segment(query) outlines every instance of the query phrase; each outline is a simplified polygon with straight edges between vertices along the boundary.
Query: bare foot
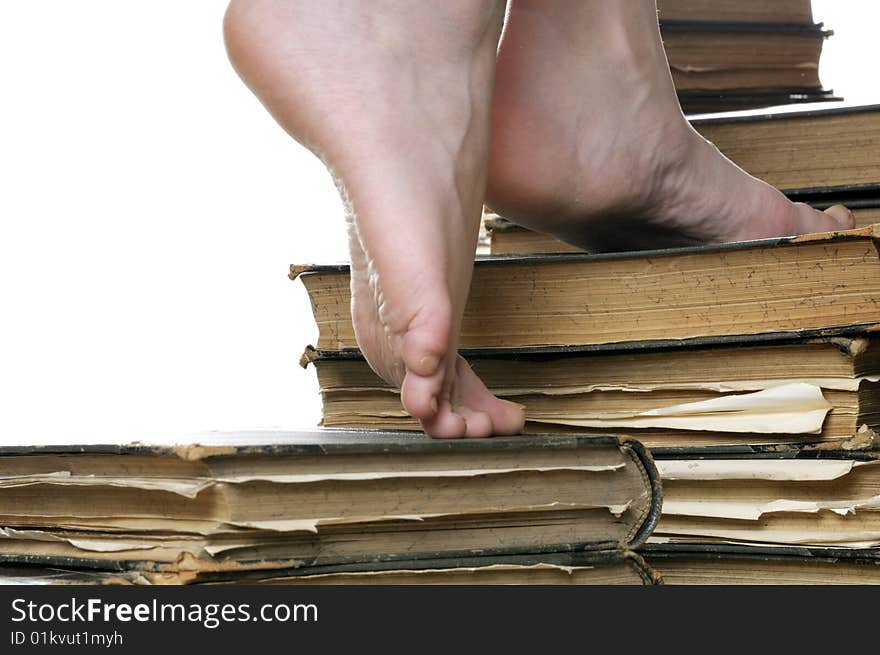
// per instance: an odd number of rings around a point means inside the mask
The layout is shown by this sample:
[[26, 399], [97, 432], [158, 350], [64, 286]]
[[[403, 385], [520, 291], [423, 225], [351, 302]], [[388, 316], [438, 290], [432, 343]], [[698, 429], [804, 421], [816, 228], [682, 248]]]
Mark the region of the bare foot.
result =
[[600, 0], [513, 0], [499, 51], [492, 114], [492, 134], [487, 203], [497, 212], [531, 229], [552, 234], [568, 242], [596, 251], [640, 249], [743, 240], [852, 228], [852, 217], [841, 207], [823, 213], [802, 204], [791, 203], [783, 194], [739, 169], [690, 127], [679, 107], [660, 38], [654, 0], [611, 2]]
[[519, 432], [525, 419], [521, 407], [493, 397], [457, 353], [458, 334], [469, 287], [486, 177], [490, 107], [496, 50], [504, 6], [494, 0], [455, 0], [439, 3], [381, 0], [370, 2], [326, 3], [301, 0], [232, 0], [224, 24], [228, 52], [236, 70], [282, 126], [327, 163], [338, 182], [348, 207], [352, 278], [352, 313], [358, 344], [374, 370], [388, 382], [400, 386], [404, 406], [433, 437], [478, 437]]

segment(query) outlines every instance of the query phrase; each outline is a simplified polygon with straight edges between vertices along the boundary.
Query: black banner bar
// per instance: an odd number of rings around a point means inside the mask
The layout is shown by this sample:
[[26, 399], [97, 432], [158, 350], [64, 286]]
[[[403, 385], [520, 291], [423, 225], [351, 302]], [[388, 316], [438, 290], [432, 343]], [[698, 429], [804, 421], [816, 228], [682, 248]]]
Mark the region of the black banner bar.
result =
[[588, 650], [599, 645], [639, 650], [709, 638], [702, 646], [708, 650], [722, 642], [727, 646], [759, 638], [763, 648], [776, 635], [789, 649], [800, 640], [816, 647], [825, 639], [831, 647], [843, 628], [852, 637], [854, 626], [871, 626], [877, 592], [870, 588], [718, 587], [662, 588], [580, 587], [383, 587], [223, 586], [134, 588], [87, 586], [46, 587], [0, 586], [1, 617], [0, 654], [76, 651], [129, 653], [230, 652], [308, 651], [337, 652], [341, 648], [419, 651], [450, 647], [456, 653], [479, 646], [518, 651], [526, 647], [543, 652], [554, 645], [577, 644]]

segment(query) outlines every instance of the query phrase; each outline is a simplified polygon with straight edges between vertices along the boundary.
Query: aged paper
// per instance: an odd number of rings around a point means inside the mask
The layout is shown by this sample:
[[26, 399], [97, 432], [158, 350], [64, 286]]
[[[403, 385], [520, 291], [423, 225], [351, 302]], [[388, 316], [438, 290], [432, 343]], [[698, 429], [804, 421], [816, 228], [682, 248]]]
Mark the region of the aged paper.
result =
[[666, 428], [686, 430], [759, 433], [819, 434], [831, 405], [824, 398], [818, 386], [801, 383], [793, 383], [752, 393], [732, 395], [710, 400], [681, 404], [634, 413], [592, 413], [588, 415], [546, 418], [528, 415], [530, 421], [554, 423], [586, 427]]
[[733, 459], [731, 460], [657, 460], [655, 464], [662, 478], [668, 480], [743, 480], [747, 479], [785, 481], [809, 481], [832, 480], [848, 475], [853, 468], [869, 465], [878, 465], [878, 461], [833, 460], [755, 459]]

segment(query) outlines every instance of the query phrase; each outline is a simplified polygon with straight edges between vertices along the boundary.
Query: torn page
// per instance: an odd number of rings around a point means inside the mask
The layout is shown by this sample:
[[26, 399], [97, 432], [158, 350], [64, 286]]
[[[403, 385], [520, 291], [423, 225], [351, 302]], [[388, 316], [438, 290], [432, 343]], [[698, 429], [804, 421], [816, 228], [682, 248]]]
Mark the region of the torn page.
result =
[[7, 476], [0, 478], [0, 489], [36, 485], [75, 486], [105, 486], [110, 487], [133, 488], [149, 491], [160, 491], [169, 492], [189, 498], [194, 498], [204, 489], [213, 484], [213, 480], [202, 478], [157, 478], [114, 477], [87, 475], [83, 476], [75, 476], [67, 472], [54, 472], [45, 474], [14, 476]]
[[[858, 391], [861, 381], [874, 382], [880, 381], [880, 376], [864, 376], [856, 378], [848, 377], [796, 378], [784, 379], [757, 379], [689, 382], [669, 382], [610, 384], [596, 384], [542, 387], [494, 387], [490, 389], [493, 394], [503, 396], [534, 395], [576, 395], [586, 393], [620, 391], [638, 393], [646, 393], [663, 390], [681, 390], [712, 391], [720, 393], [758, 391], [791, 384], [807, 384], [830, 390], [849, 391]], [[374, 391], [380, 389], [374, 388], [334, 387], [332, 391]]]
[[717, 460], [657, 460], [655, 464], [663, 480], [742, 480], [807, 481], [834, 480], [845, 476], [851, 472], [853, 468], [880, 463], [875, 461], [835, 460], [751, 459]]
[[663, 515], [672, 515], [742, 520], [758, 520], [767, 513], [791, 512], [815, 513], [825, 509], [840, 515], [854, 513], [858, 510], [865, 511], [877, 511], [880, 507], [880, 495], [863, 499], [849, 500], [807, 501], [780, 499], [768, 502], [728, 501], [680, 501], [670, 500], [664, 501], [662, 508]]
[[153, 540], [132, 540], [131, 538], [107, 536], [82, 536], [74, 537], [54, 534], [49, 532], [30, 530], [19, 530], [8, 528], [0, 528], [0, 539], [9, 539], [19, 541], [34, 541], [59, 543], [64, 543], [81, 550], [95, 552], [119, 552], [135, 550], [148, 550], [163, 546], [160, 542]]
[[256, 481], [283, 484], [299, 484], [330, 481], [350, 481], [404, 478], [427, 478], [470, 477], [525, 472], [536, 472], [541, 473], [561, 471], [600, 472], [620, 470], [627, 465], [622, 462], [613, 464], [534, 467], [400, 471], [332, 472], [309, 474], [244, 474], [232, 476], [220, 476], [213, 478], [140, 478], [97, 476], [74, 476], [67, 472], [57, 472], [45, 474], [0, 477], [0, 488], [37, 485], [84, 486], [102, 486], [140, 489], [150, 491], [163, 491], [177, 494], [189, 498], [196, 498], [200, 492], [218, 483], [237, 484]]
[[832, 406], [824, 398], [819, 388], [813, 385], [795, 383], [747, 394], [725, 396], [720, 398], [659, 408], [636, 413], [594, 413], [577, 417], [539, 417], [527, 412], [528, 420], [586, 427], [669, 428], [673, 429], [727, 432], [762, 433], [819, 434], [826, 415]]
[[[545, 563], [519, 565], [515, 564], [496, 564], [480, 567], [459, 567], [416, 569], [397, 569], [381, 571], [348, 571], [340, 573], [321, 573], [307, 575], [308, 579], [332, 578], [343, 576], [354, 578], [373, 578], [377, 576], [399, 576], [403, 575], [428, 576], [435, 575], [439, 573], [446, 575], [458, 573], [470, 573], [492, 571], [531, 571], [538, 570], [557, 571], [572, 575], [579, 571], [590, 570], [596, 568], [592, 566], [567, 566]], [[295, 581], [299, 578], [295, 576], [272, 578], [276, 581], [290, 580]]]
[[732, 542], [746, 542], [766, 544], [774, 544], [830, 546], [857, 548], [872, 548], [880, 546], [880, 531], [857, 530], [845, 532], [841, 531], [817, 530], [812, 531], [800, 530], [776, 530], [757, 528], [705, 529], [701, 528], [692, 530], [679, 528], [665, 529], [657, 537], [665, 535], [685, 537], [687, 541], [692, 541], [696, 537], [707, 537]]
[[373, 471], [341, 473], [330, 472], [311, 474], [262, 474], [227, 476], [215, 478], [218, 482], [233, 483], [241, 483], [251, 481], [263, 481], [279, 483], [306, 483], [327, 481], [368, 480], [403, 478], [428, 478], [467, 477], [526, 472], [547, 472], [566, 471], [597, 472], [614, 471], [624, 468], [626, 464], [622, 462], [608, 465], [585, 465], [537, 467], [429, 470]]
[[445, 513], [406, 515], [356, 516], [346, 517], [288, 520], [284, 519], [276, 520], [271, 519], [254, 521], [227, 521], [226, 525], [234, 527], [283, 532], [307, 531], [317, 533], [321, 525], [341, 525], [370, 523], [384, 521], [423, 521], [428, 519], [466, 517], [485, 514], [492, 514], [500, 512], [511, 515], [521, 513], [551, 510], [580, 510], [603, 509], [618, 517], [630, 508], [632, 502], [604, 505], [555, 502], [546, 504], [523, 507], [502, 508], [494, 507], [480, 508], [458, 514]]

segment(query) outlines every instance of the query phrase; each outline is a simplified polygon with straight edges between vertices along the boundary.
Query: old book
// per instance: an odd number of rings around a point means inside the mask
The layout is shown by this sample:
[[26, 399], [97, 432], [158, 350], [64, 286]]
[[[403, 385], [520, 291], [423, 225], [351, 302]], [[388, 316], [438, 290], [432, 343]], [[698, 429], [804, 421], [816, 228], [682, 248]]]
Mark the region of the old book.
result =
[[[880, 344], [876, 337], [841, 336], [778, 342], [691, 348], [632, 348], [624, 350], [562, 348], [554, 350], [472, 350], [463, 352], [474, 370], [497, 396], [526, 405], [526, 431], [578, 429], [629, 435], [650, 447], [665, 447], [749, 444], [799, 444], [803, 446], [865, 448], [874, 444], [880, 423]], [[301, 363], [315, 365], [323, 403], [323, 424], [330, 427], [360, 427], [418, 429], [418, 423], [403, 410], [397, 392], [373, 373], [364, 359], [353, 353], [321, 352], [309, 348]], [[739, 402], [739, 408], [717, 404]]]
[[654, 543], [754, 544], [765, 546], [799, 546], [859, 549], [880, 547], [880, 461], [876, 452], [819, 452], [808, 458], [796, 451], [766, 452], [758, 454], [692, 452], [669, 456], [658, 454], [657, 466], [664, 485], [663, 513], [652, 538]]
[[[365, 567], [362, 563], [315, 566], [305, 565], [298, 568], [204, 573], [195, 584], [338, 585], [502, 585], [656, 585], [662, 582], [658, 573], [645, 563], [644, 558], [629, 550], [613, 549], [550, 553], [531, 555], [483, 556], [459, 558], [392, 561], [374, 561]], [[174, 584], [177, 580], [173, 574], [154, 573], [147, 576], [137, 571], [108, 572], [86, 569], [33, 567], [0, 565], [0, 584], [59, 585], [133, 585]]]
[[664, 584], [685, 585], [880, 585], [880, 549], [858, 549], [787, 547], [768, 548], [759, 546], [695, 544], [648, 544], [641, 549], [644, 557], [662, 576]]
[[672, 75], [683, 109], [692, 113], [754, 108], [793, 103], [834, 99], [831, 92], [823, 89], [819, 77], [819, 64], [823, 40], [832, 33], [813, 21], [809, 0], [786, 0], [777, 3], [739, 2], [706, 2], [702, 0], [670, 0], [658, 5], [661, 32]]
[[815, 194], [828, 196], [880, 188], [880, 108], [876, 104], [801, 112], [794, 111], [767, 115], [702, 119], [692, 121], [693, 126], [732, 160], [751, 174], [790, 194]]
[[[545, 254], [571, 252], [584, 252], [581, 248], [566, 243], [557, 239], [551, 235], [533, 231], [522, 227], [495, 214], [486, 214], [483, 220], [485, 237], [485, 243], [488, 247], [488, 251], [484, 249], [481, 254], [503, 255], [508, 254]], [[838, 202], [847, 206], [853, 214], [857, 228], [867, 227], [880, 221], [880, 195], [868, 198], [855, 196], [837, 198], [832, 202], [827, 199], [814, 200], [793, 195], [792, 200], [804, 200], [821, 210]]]
[[658, 0], [657, 4], [660, 21], [676, 20], [681, 21], [710, 21], [744, 23], [770, 23], [813, 24], [813, 17], [811, 0], [777, 0], [770, 2], [763, 0]]
[[137, 571], [150, 581], [196, 582], [208, 575], [233, 576], [248, 571], [287, 571], [298, 567], [495, 555], [631, 549], [646, 539], [659, 513], [660, 489], [650, 455], [637, 443], [614, 438], [559, 435], [508, 439], [437, 441], [419, 435], [368, 431], [315, 430], [300, 433], [207, 435], [181, 445], [159, 442], [148, 445], [91, 445], [1, 448], [0, 458], [0, 561], [8, 566], [46, 566], [103, 571]]
[[[627, 253], [502, 256], [477, 259], [462, 325], [460, 346], [464, 348], [503, 348], [640, 343], [644, 345], [693, 345], [705, 338], [743, 340], [747, 337], [811, 336], [829, 330], [873, 330], [880, 322], [880, 258], [877, 251], [876, 226], [851, 231], [708, 246]], [[317, 347], [321, 351], [357, 349], [350, 313], [349, 271], [347, 265], [291, 267], [291, 277], [300, 279], [307, 289], [319, 331]]]
[[818, 25], [809, 24], [701, 22], [664, 20], [661, 25], [664, 46], [675, 86], [678, 91], [699, 90], [767, 89], [820, 90], [819, 65], [823, 41], [830, 33]]
[[537, 555], [483, 556], [468, 558], [421, 560], [406, 562], [376, 562], [367, 570], [357, 565], [340, 565], [320, 567], [305, 567], [284, 573], [273, 573], [267, 576], [251, 575], [247, 583], [297, 585], [501, 585], [653, 585], [662, 583], [660, 575], [644, 562], [642, 557], [629, 550], [614, 549], [603, 551], [562, 552]]

